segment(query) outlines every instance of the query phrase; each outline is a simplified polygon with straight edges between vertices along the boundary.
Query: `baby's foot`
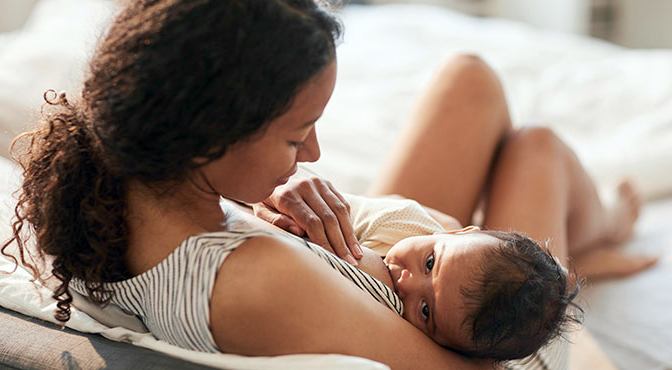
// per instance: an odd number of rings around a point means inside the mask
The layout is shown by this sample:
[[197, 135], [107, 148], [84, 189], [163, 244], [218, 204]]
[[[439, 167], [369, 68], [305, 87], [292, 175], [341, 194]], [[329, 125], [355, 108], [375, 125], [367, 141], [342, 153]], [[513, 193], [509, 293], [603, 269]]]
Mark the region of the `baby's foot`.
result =
[[632, 182], [628, 180], [624, 180], [617, 186], [615, 199], [611, 204], [606, 206], [607, 217], [608, 221], [604, 241], [609, 244], [617, 245], [623, 243], [631, 238], [633, 233], [634, 225], [639, 216], [642, 205], [641, 197], [635, 188]]

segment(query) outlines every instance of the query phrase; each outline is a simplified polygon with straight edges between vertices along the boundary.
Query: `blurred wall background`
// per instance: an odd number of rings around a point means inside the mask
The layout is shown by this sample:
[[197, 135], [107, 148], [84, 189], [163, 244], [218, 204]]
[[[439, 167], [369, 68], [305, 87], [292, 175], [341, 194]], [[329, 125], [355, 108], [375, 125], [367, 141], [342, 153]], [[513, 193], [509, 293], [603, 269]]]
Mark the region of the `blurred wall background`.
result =
[[[566, 32], [588, 35], [605, 39], [625, 46], [637, 48], [672, 48], [672, 0], [350, 0], [342, 0], [346, 2], [377, 4], [396, 2], [407, 2], [424, 3], [444, 6], [475, 15], [503, 17], [524, 22], [536, 26]], [[20, 28], [25, 22], [37, 0], [0, 0], [0, 33]]]
[[25, 22], [35, 4], [39, 0], [0, 0], [0, 32], [12, 31], [21, 27]]
[[479, 16], [491, 16], [507, 18], [524, 22], [532, 25], [563, 32], [567, 32], [597, 37], [633, 48], [672, 48], [672, 0], [360, 0], [356, 2], [378, 4], [393, 2], [405, 2], [426, 3], [444, 6]]

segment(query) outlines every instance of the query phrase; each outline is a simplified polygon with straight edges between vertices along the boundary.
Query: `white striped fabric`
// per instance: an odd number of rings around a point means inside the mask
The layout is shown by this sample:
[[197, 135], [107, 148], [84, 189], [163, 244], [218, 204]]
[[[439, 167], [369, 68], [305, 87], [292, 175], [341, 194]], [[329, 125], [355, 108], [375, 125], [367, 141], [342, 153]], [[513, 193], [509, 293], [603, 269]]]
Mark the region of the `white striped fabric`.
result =
[[[229, 253], [250, 238], [261, 235], [272, 235], [284, 237], [299, 241], [315, 253], [325, 262], [374, 298], [401, 315], [403, 311], [403, 305], [397, 295], [388, 287], [376, 279], [352, 266], [318, 246], [297, 237], [268, 231], [254, 230], [256, 231], [230, 231], [200, 234], [188, 238], [160, 263], [146, 272], [127, 280], [105, 284], [105, 288], [115, 292], [110, 302], [138, 316], [156, 337], [183, 348], [205, 352], [219, 352], [210, 331], [210, 319], [209, 315], [210, 299], [218, 270]], [[73, 279], [69, 287], [83, 295], [87, 295], [84, 282], [78, 279]]]

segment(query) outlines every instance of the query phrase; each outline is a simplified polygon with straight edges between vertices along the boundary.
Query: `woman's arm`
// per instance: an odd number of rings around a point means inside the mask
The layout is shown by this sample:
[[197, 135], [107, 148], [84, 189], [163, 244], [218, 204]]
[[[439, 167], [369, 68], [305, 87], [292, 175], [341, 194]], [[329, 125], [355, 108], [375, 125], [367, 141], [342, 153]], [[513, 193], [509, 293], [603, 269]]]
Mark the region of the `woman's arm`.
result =
[[255, 237], [240, 246], [226, 259], [221, 268], [212, 294], [211, 307], [211, 322], [214, 339], [222, 351], [250, 355], [277, 355], [301, 353], [333, 353], [363, 357], [387, 364], [394, 369], [490, 369], [494, 365], [489, 361], [474, 362], [440, 347], [406, 321], [369, 297], [335, 271], [327, 267], [304, 247], [271, 237]]

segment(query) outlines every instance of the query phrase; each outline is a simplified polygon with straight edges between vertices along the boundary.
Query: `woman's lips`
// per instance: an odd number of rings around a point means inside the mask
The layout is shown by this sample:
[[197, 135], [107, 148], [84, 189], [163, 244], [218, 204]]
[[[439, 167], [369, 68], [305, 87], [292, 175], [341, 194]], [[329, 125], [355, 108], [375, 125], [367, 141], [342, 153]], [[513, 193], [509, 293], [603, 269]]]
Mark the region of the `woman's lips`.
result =
[[279, 186], [284, 184], [288, 182], [289, 178], [289, 175], [288, 177], [284, 177], [279, 179], [278, 180], [276, 184], [276, 186]]
[[289, 178], [294, 175], [297, 171], [298, 170], [298, 166], [295, 164], [291, 171], [287, 175], [283, 177], [278, 179], [278, 185], [282, 185], [288, 182]]

